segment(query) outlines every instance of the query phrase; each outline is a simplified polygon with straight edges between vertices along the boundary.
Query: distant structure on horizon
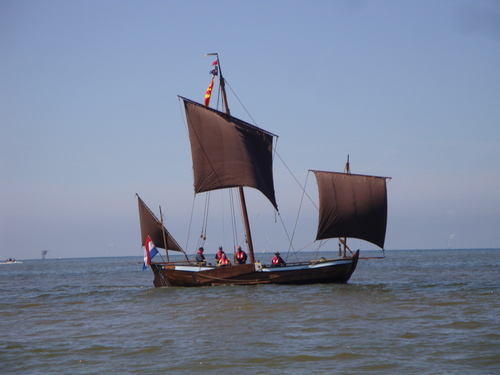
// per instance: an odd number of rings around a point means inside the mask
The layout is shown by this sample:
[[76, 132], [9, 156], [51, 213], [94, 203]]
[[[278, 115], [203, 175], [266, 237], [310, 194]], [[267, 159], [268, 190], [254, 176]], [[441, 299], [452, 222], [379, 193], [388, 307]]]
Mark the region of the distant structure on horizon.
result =
[[46, 255], [48, 252], [48, 250], [43, 250], [41, 251], [42, 259], [43, 260], [44, 260]]
[[448, 249], [451, 249], [452, 245], [451, 241], [456, 235], [457, 234], [452, 234], [449, 236], [448, 243]]

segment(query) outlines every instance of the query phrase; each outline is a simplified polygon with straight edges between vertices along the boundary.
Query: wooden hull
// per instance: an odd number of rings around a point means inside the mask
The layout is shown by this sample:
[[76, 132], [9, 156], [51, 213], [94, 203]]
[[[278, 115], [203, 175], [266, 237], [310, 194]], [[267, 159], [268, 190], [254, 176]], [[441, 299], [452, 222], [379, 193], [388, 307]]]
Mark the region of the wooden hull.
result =
[[294, 264], [283, 267], [269, 267], [263, 266], [259, 263], [224, 267], [202, 267], [191, 265], [177, 265], [165, 263], [152, 263], [151, 267], [154, 274], [154, 287], [175, 286], [182, 286], [189, 287], [200, 286], [233, 285], [274, 284], [303, 284], [326, 283], [346, 283], [356, 268], [359, 256], [359, 250], [353, 257]]

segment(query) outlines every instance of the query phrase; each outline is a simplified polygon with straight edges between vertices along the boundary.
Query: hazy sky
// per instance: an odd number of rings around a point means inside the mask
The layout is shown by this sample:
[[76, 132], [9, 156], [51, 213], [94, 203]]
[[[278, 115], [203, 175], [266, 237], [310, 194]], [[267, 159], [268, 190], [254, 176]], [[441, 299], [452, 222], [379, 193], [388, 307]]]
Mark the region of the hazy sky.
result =
[[[308, 169], [342, 171], [349, 153], [353, 172], [393, 177], [388, 185], [389, 209], [386, 249], [479, 248], [500, 248], [500, 4], [496, 1], [271, 1], [0, 1], [0, 258], [39, 258], [41, 250], [49, 250], [48, 257], [75, 257], [141, 254], [136, 192], [157, 212], [161, 204], [168, 227], [181, 245], [185, 247], [193, 199], [191, 159], [186, 129], [177, 94], [202, 102], [209, 80], [212, 59], [203, 57], [208, 52], [219, 52], [224, 76], [238, 97], [229, 96], [232, 114], [279, 135], [277, 151], [301, 183], [305, 182], [314, 194], [315, 182]], [[281, 215], [293, 227], [302, 196], [280, 161], [275, 162], [277, 200]], [[249, 206], [249, 214], [256, 228], [267, 228], [256, 237], [256, 247], [284, 248], [275, 232], [272, 206], [252, 192], [258, 202]], [[316, 213], [304, 206], [305, 221], [295, 236], [299, 242], [309, 243], [315, 236]], [[211, 237], [209, 252], [223, 240]], [[197, 238], [187, 244], [191, 253]], [[360, 248], [375, 248], [363, 243]]]

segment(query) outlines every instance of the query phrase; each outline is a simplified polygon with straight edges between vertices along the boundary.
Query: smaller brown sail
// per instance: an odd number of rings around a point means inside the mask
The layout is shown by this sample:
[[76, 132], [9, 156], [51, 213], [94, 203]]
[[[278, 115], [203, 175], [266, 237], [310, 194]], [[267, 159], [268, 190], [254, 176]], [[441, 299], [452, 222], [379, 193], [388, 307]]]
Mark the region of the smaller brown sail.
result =
[[382, 177], [320, 171], [313, 171], [317, 180], [319, 195], [319, 215], [318, 230], [316, 240], [341, 237], [356, 238], [370, 242], [382, 248], [384, 247], [387, 221], [387, 200], [386, 177]]
[[180, 246], [165, 228], [160, 220], [158, 220], [154, 214], [139, 196], [136, 193], [138, 200], [139, 213], [141, 232], [141, 237], [142, 245], [144, 245], [148, 234], [152, 241], [157, 247], [166, 249], [167, 250], [184, 252]]
[[191, 146], [194, 174], [194, 184], [196, 193], [235, 187], [252, 187], [261, 191], [269, 200], [277, 209], [274, 187], [272, 165], [272, 144], [274, 135], [266, 131], [232, 116], [207, 107], [185, 98], [180, 97], [184, 102]]

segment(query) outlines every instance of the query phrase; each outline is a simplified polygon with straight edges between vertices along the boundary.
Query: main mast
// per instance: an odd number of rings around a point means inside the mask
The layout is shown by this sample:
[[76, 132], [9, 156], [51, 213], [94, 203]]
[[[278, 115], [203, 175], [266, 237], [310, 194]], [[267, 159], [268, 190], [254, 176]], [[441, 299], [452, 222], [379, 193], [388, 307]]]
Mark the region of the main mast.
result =
[[[347, 256], [347, 249], [349, 249], [350, 250], [347, 244], [347, 237], [342, 238], [339, 239], [340, 241], [343, 245], [343, 257], [346, 258]], [[350, 174], [351, 172], [350, 168], [349, 155], [347, 155], [347, 161], [345, 167], [345, 172], [346, 174]]]
[[[246, 237], [248, 248], [249, 255], [251, 263], [255, 263], [255, 261], [251, 231], [249, 222], [245, 197], [243, 187], [238, 187], [240, 198], [243, 219], [244, 221]], [[230, 110], [228, 105], [225, 87], [225, 81], [222, 74], [220, 64], [219, 58], [217, 53], [211, 53], [210, 55], [215, 55], [217, 60], [218, 71], [222, 96], [223, 100], [224, 109], [226, 114], [230, 115]]]

